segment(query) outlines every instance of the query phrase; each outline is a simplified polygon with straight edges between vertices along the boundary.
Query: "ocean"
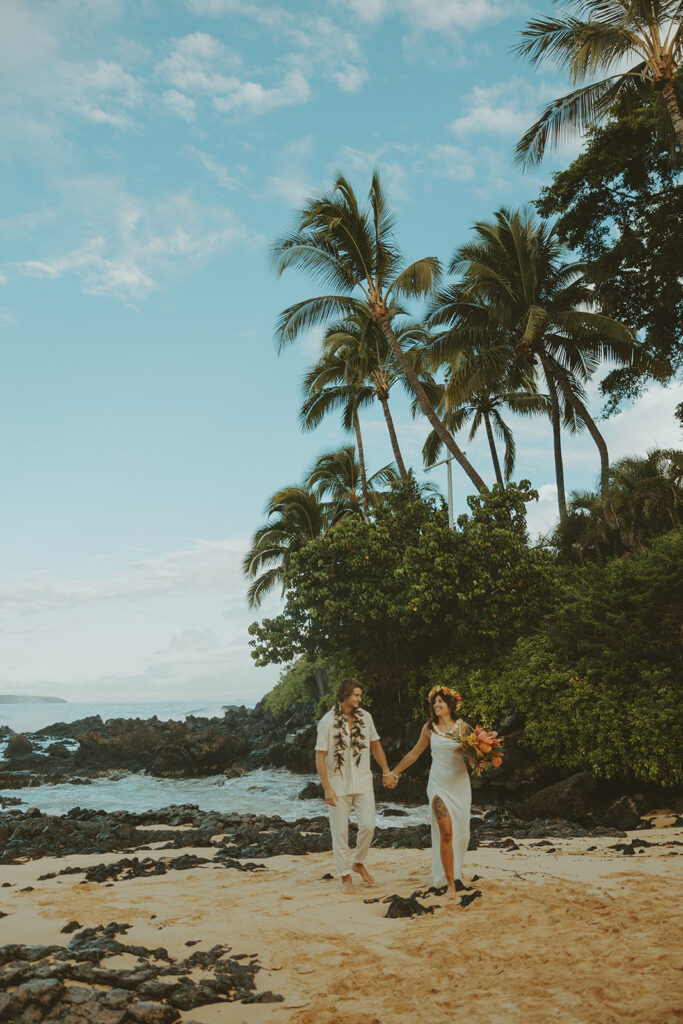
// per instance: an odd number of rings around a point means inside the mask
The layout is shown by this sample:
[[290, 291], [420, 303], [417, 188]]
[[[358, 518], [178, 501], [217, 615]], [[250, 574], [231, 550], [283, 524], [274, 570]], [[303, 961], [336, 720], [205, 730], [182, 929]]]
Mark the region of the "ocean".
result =
[[[203, 810], [271, 815], [278, 815], [287, 821], [327, 813], [327, 806], [322, 799], [300, 801], [298, 795], [307, 783], [318, 780], [315, 774], [300, 774], [281, 769], [260, 769], [231, 780], [222, 775], [193, 779], [167, 779], [136, 772], [116, 771], [87, 785], [59, 784], [0, 791], [0, 796], [21, 798], [23, 809], [33, 806], [48, 814], [63, 814], [75, 806], [108, 811], [123, 810], [139, 813], [175, 804], [196, 804]], [[149, 718], [155, 715], [162, 720], [182, 720], [189, 715], [200, 717], [222, 716], [224, 704], [196, 701], [174, 701], [170, 702], [97, 702], [0, 704], [0, 725], [9, 725], [14, 732], [33, 732], [54, 723], [72, 721], [98, 714], [105, 721], [109, 718]], [[378, 805], [378, 824], [387, 826], [428, 822], [428, 807], [401, 808], [401, 815], [391, 814], [394, 804]], [[5, 742], [0, 741], [0, 758], [4, 752]]]

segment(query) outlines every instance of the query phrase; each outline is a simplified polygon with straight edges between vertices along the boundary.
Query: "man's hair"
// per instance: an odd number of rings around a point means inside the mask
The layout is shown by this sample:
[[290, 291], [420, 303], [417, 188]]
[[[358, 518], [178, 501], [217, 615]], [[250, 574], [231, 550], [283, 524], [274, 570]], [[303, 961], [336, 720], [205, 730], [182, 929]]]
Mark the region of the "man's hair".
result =
[[346, 677], [339, 682], [336, 693], [336, 699], [337, 703], [342, 703], [350, 696], [354, 689], [363, 687], [357, 679], [350, 677]]

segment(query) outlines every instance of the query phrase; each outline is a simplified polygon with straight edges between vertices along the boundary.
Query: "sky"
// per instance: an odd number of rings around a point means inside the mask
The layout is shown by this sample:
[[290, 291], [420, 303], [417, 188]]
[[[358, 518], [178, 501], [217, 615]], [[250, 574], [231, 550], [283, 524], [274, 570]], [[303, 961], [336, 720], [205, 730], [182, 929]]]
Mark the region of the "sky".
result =
[[[551, 0], [307, 0], [2, 0], [0, 15], [0, 307], [3, 527], [0, 536], [0, 693], [51, 694], [73, 700], [257, 699], [275, 683], [280, 669], [252, 666], [246, 629], [255, 616], [247, 607], [240, 563], [270, 493], [300, 479], [318, 454], [350, 442], [335, 419], [304, 436], [297, 427], [301, 377], [315, 356], [319, 332], [278, 357], [272, 335], [278, 312], [316, 288], [294, 271], [276, 279], [267, 256], [272, 239], [292, 226], [295, 209], [341, 169], [365, 195], [373, 167], [379, 167], [397, 215], [397, 239], [409, 260], [435, 255], [446, 262], [477, 220], [535, 198], [541, 185], [580, 151], [579, 141], [526, 174], [512, 163], [513, 145], [544, 103], [567, 89], [554, 70], [532, 71], [509, 52], [528, 17], [551, 10]], [[654, 389], [603, 425], [612, 458], [680, 442], [672, 415], [682, 389]], [[528, 518], [533, 534], [553, 524], [555, 500], [549, 423], [515, 422], [519, 478], [528, 477], [541, 493]], [[566, 442], [567, 485], [593, 487], [599, 463], [588, 436]], [[404, 455], [420, 475], [424, 422], [411, 420], [406, 402], [398, 397], [393, 406]], [[362, 420], [370, 472], [392, 459], [381, 411], [371, 409]], [[487, 481], [492, 475], [484, 442], [461, 443]], [[456, 508], [463, 509], [469, 481], [456, 475]], [[280, 607], [275, 594], [262, 608], [270, 616]], [[430, 476], [444, 488], [443, 468]]]

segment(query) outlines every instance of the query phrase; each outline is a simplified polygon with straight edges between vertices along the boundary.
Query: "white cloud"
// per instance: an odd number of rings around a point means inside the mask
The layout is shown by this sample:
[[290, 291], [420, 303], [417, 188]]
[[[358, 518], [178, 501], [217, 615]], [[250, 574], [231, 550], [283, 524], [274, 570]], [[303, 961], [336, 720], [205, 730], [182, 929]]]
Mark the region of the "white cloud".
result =
[[536, 118], [536, 106], [538, 102], [538, 88], [522, 78], [514, 77], [507, 81], [485, 86], [477, 86], [460, 100], [459, 105], [461, 112], [457, 118], [449, 125], [449, 129], [458, 136], [469, 136], [473, 134], [518, 135], [522, 134]]
[[174, 634], [165, 654], [183, 654], [214, 651], [220, 648], [220, 644], [214, 630], [210, 629], [203, 630], [187, 628]]
[[429, 158], [434, 164], [435, 172], [437, 176], [457, 181], [471, 180], [474, 176], [474, 163], [472, 153], [468, 150], [448, 144], [438, 144], [429, 154]]
[[310, 98], [311, 92], [307, 77], [297, 67], [285, 74], [281, 85], [269, 88], [252, 81], [239, 81], [229, 93], [215, 96], [212, 104], [217, 111], [225, 112], [244, 110], [253, 114], [262, 114], [283, 107], [294, 106], [307, 102]]
[[411, 197], [406, 185], [406, 180], [409, 170], [402, 161], [396, 158], [398, 154], [407, 154], [412, 152], [412, 148], [399, 143], [384, 143], [373, 149], [362, 149], [357, 147], [343, 146], [339, 152], [335, 166], [340, 166], [345, 169], [349, 168], [367, 175], [378, 167], [394, 201], [406, 201]]
[[520, 11], [522, 4], [513, 0], [418, 0], [361, 0], [336, 0], [337, 4], [345, 7], [363, 21], [376, 22], [386, 16], [398, 16], [413, 30], [419, 32], [442, 32], [456, 30], [471, 30], [484, 24], [493, 23]]
[[289, 206], [300, 206], [303, 202], [312, 192], [312, 186], [307, 177], [305, 167], [313, 149], [314, 140], [312, 135], [307, 135], [288, 144], [279, 155], [278, 162], [278, 174], [271, 176], [268, 180], [268, 188], [271, 193], [283, 199]]
[[370, 22], [374, 22], [380, 20], [390, 9], [389, 0], [337, 0], [338, 5], [346, 8], [363, 21]]
[[242, 112], [256, 116], [282, 107], [299, 105], [308, 101], [311, 94], [307, 77], [300, 68], [294, 67], [285, 72], [279, 85], [267, 86], [246, 76], [241, 57], [226, 48], [219, 40], [207, 33], [197, 32], [175, 40], [170, 54], [156, 65], [156, 75], [171, 88], [164, 93], [164, 102], [187, 121], [195, 118], [197, 100], [202, 97], [216, 110], [223, 113]]
[[332, 76], [335, 81], [343, 92], [350, 93], [356, 93], [360, 91], [362, 87], [369, 78], [368, 72], [365, 68], [358, 65], [348, 64], [344, 64], [341, 68], [332, 72]]
[[61, 106], [94, 123], [107, 124], [125, 131], [136, 126], [130, 113], [143, 102], [143, 89], [139, 80], [127, 72], [118, 63], [100, 60], [90, 67], [63, 61], [58, 67], [58, 75], [61, 80]]
[[[238, 692], [257, 698], [274, 684], [278, 669], [256, 670], [251, 659], [247, 626], [257, 615], [247, 608], [241, 563], [248, 543], [239, 537], [213, 541], [197, 540], [188, 548], [137, 561], [123, 571], [96, 579], [73, 578], [44, 572], [4, 577], [0, 582], [0, 656], [3, 665], [2, 692], [50, 693], [75, 699], [101, 699], [114, 691], [120, 699], [187, 698], [187, 694], [231, 696]], [[263, 609], [265, 614], [278, 613], [280, 603], [272, 597]]]
[[134, 562], [126, 572], [101, 579], [76, 579], [43, 572], [20, 575], [8, 575], [0, 583], [0, 615], [21, 615], [74, 608], [91, 608], [102, 603], [144, 601], [155, 597], [185, 595], [195, 593], [233, 595], [233, 600], [242, 601], [245, 587], [240, 566], [247, 544], [241, 538], [210, 541], [199, 539], [188, 549], [169, 552], [157, 557]]
[[316, 66], [323, 77], [336, 83], [342, 91], [349, 93], [357, 93], [369, 77], [366, 66], [366, 62], [356, 36], [328, 17], [319, 16], [302, 18], [291, 24], [286, 33], [287, 37], [300, 53], [291, 53], [288, 58], [302, 67]]
[[247, 239], [247, 231], [228, 207], [201, 205], [187, 192], [151, 201], [145, 201], [122, 190], [116, 181], [98, 176], [71, 183], [71, 201], [77, 205], [79, 222], [91, 228], [86, 238], [70, 249], [51, 256], [27, 260], [15, 265], [16, 271], [32, 276], [42, 276], [54, 279], [70, 274], [76, 274], [85, 293], [103, 295], [128, 301], [142, 298], [157, 287], [160, 277], [177, 272], [182, 268], [196, 268], [226, 246]]
[[182, 119], [188, 122], [193, 122], [196, 117], [196, 104], [194, 100], [178, 90], [172, 89], [164, 92], [162, 96], [163, 101], [169, 109]]
[[223, 188], [233, 190], [240, 187], [241, 183], [228, 169], [213, 158], [192, 145], [189, 149], [190, 154], [200, 161], [205, 168], [212, 174]]

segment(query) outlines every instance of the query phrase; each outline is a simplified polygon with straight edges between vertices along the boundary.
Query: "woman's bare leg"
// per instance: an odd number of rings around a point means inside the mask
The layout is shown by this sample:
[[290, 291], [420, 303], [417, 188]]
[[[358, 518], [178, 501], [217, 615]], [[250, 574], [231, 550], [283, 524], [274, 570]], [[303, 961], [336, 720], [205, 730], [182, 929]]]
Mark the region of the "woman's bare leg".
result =
[[440, 853], [442, 865], [446, 876], [449, 896], [456, 896], [454, 872], [453, 834], [451, 817], [445, 804], [437, 794], [433, 799], [432, 806], [440, 833]]

